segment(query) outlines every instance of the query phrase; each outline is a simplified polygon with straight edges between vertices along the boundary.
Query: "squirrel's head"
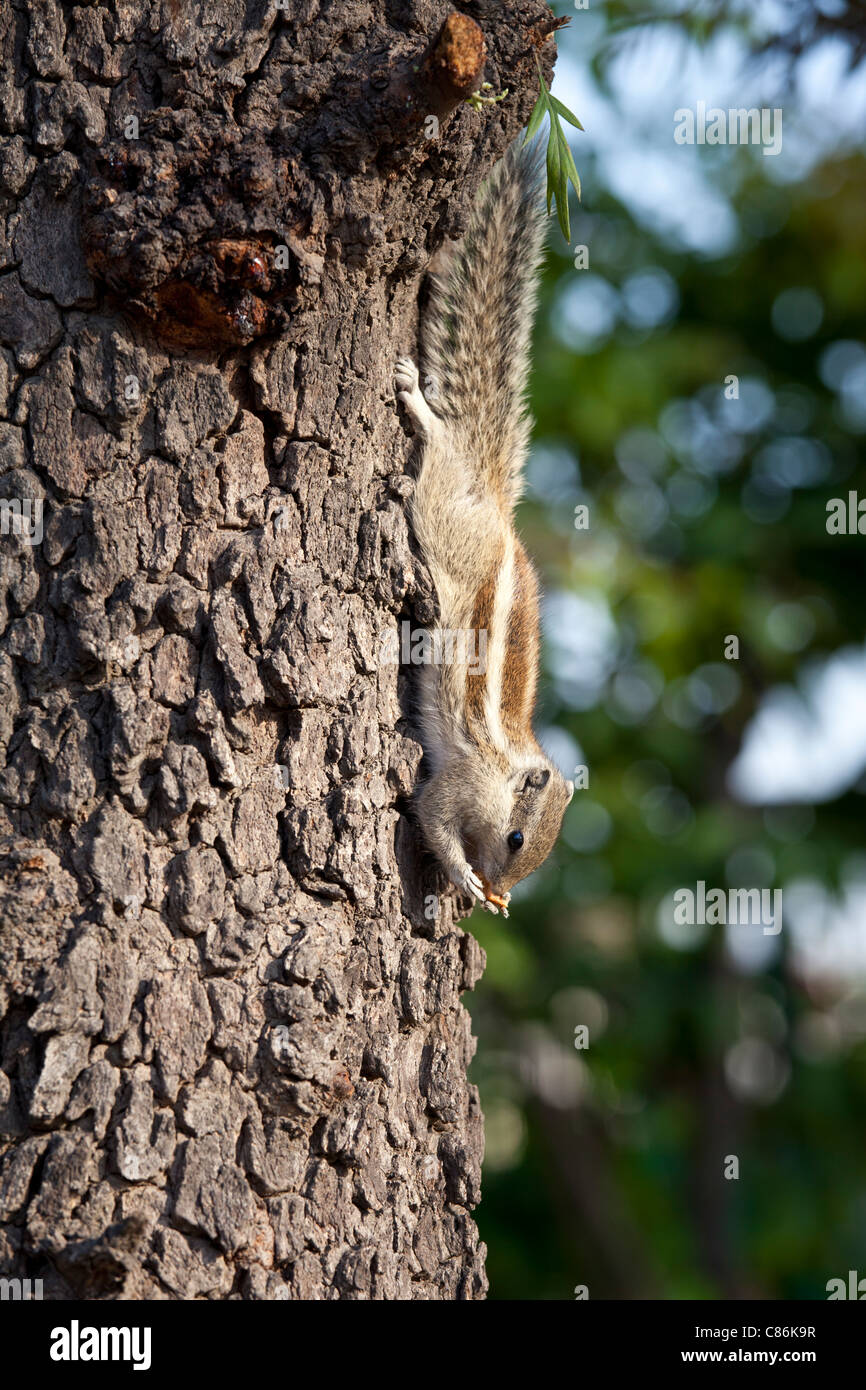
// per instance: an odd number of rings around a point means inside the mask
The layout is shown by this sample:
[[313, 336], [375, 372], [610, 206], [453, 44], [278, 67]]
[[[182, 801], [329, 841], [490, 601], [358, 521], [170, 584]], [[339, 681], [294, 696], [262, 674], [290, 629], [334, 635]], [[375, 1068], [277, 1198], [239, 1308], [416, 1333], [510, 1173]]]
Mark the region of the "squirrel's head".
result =
[[477, 813], [464, 828], [467, 856], [470, 864], [496, 894], [503, 894], [539, 867], [549, 855], [558, 837], [565, 810], [575, 789], [544, 756], [540, 754], [506, 776], [491, 779], [479, 801]]

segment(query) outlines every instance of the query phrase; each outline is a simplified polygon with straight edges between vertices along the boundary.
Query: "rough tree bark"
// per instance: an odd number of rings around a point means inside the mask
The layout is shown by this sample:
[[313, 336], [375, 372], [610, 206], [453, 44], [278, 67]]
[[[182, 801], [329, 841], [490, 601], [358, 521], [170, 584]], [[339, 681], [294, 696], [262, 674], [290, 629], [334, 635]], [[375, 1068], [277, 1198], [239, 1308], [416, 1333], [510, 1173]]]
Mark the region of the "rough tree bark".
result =
[[[163, 0], [155, 4], [2, 0], [0, 7], [0, 498], [44, 501], [44, 535], [2, 534], [0, 854], [0, 1271], [43, 1281], [45, 1298], [470, 1299], [484, 1295], [483, 1251], [470, 1212], [478, 1200], [483, 1118], [465, 1071], [474, 1046], [459, 995], [480, 977], [483, 955], [457, 922], [465, 906], [444, 893], [438, 918], [425, 915], [425, 898], [443, 888], [404, 811], [421, 756], [406, 715], [411, 674], [380, 660], [383, 639], [403, 617], [429, 617], [431, 599], [405, 524], [411, 445], [393, 405], [392, 362], [415, 347], [419, 285], [433, 251], [460, 230], [478, 183], [526, 120], [537, 88], [536, 53], [549, 76], [554, 23], [543, 0], [467, 0], [456, 18], [440, 0]], [[476, 113], [462, 99], [484, 79], [509, 99]]]

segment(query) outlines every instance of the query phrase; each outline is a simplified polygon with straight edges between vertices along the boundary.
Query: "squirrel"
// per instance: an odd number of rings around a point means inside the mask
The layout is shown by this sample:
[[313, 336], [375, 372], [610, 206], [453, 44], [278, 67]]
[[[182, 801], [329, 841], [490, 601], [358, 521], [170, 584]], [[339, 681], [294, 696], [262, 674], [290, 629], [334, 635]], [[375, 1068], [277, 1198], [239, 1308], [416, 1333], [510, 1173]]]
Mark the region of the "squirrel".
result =
[[546, 756], [532, 730], [538, 673], [539, 612], [537, 575], [514, 528], [514, 508], [521, 494], [531, 427], [525, 397], [545, 223], [542, 201], [542, 167], [538, 146], [512, 146], [479, 192], [467, 230], [443, 273], [434, 277], [430, 304], [422, 329], [422, 367], [429, 400], [423, 394], [414, 360], [402, 357], [395, 367], [395, 385], [423, 448], [410, 512], [413, 529], [439, 598], [438, 635], [467, 631], [486, 641], [486, 661], [481, 672], [454, 661], [422, 667], [418, 731], [431, 773], [416, 792], [415, 807], [425, 840], [452, 882], [492, 912], [507, 916], [512, 887], [542, 864], [554, 846], [573, 787]]

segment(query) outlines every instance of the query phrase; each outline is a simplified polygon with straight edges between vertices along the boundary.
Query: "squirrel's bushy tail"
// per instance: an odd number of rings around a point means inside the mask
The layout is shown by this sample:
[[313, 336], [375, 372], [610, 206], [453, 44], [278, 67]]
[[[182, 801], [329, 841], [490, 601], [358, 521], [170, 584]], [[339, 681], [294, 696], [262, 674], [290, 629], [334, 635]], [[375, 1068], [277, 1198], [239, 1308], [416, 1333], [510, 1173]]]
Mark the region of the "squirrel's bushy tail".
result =
[[465, 237], [455, 250], [443, 274], [435, 277], [423, 335], [423, 372], [426, 391], [433, 409], [446, 420], [458, 422], [468, 456], [484, 476], [483, 480], [511, 504], [519, 496], [530, 428], [525, 402], [531, 334], [546, 221], [543, 202], [543, 153], [538, 141], [525, 146], [515, 141], [479, 192]]

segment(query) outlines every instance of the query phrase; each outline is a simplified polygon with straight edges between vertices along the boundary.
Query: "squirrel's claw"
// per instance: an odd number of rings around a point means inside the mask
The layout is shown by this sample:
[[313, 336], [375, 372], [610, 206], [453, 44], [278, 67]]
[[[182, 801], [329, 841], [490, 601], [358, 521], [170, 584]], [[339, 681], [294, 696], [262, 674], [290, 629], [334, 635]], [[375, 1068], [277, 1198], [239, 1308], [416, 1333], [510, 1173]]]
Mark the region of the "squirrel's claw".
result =
[[419, 388], [419, 376], [417, 367], [411, 358], [405, 357], [398, 360], [395, 367], [395, 383], [399, 391], [410, 395]]
[[436, 427], [436, 420], [421, 390], [418, 369], [411, 358], [405, 357], [399, 359], [395, 367], [394, 379], [397, 390], [397, 398], [405, 407], [418, 433], [427, 439]]
[[499, 894], [495, 892], [492, 885], [482, 878], [482, 885], [484, 889], [485, 908], [494, 912], [500, 912], [506, 920], [509, 916], [508, 909], [511, 893]]
[[483, 885], [480, 878], [471, 867], [467, 865], [466, 869], [461, 873], [456, 881], [458, 887], [480, 901], [485, 902], [485, 895]]

